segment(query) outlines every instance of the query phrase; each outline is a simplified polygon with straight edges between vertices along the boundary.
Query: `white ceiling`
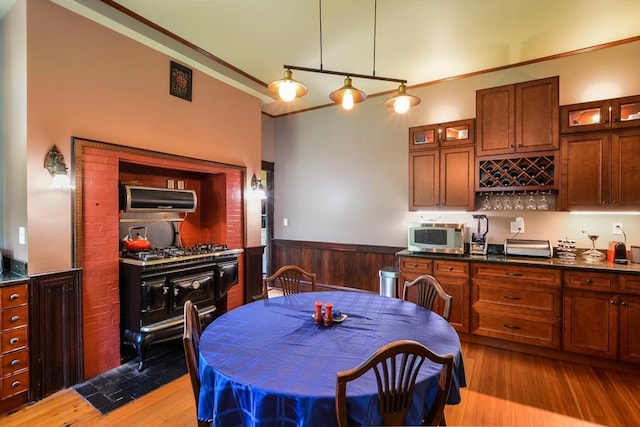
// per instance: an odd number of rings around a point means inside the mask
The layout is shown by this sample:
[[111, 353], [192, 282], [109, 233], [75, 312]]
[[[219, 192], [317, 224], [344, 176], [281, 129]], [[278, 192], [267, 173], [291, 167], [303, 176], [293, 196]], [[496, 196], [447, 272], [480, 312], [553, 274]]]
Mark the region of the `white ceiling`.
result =
[[[374, 26], [375, 22], [375, 75], [407, 80], [409, 88], [448, 78], [529, 61], [640, 36], [640, 0], [377, 0], [377, 19], [374, 13], [375, 0], [322, 0], [322, 41], [320, 37], [319, 0], [104, 0], [51, 0], [61, 5], [166, 52], [178, 60], [219, 78], [261, 98], [264, 112], [275, 116], [331, 103], [327, 94], [343, 85], [343, 77], [294, 70], [294, 78], [308, 86], [309, 94], [288, 104], [272, 98], [264, 85], [283, 76], [283, 64], [369, 75], [374, 74]], [[119, 11], [108, 3], [121, 6], [229, 64], [232, 69], [202, 56]], [[396, 90], [397, 83], [354, 78], [353, 84], [370, 95]]]

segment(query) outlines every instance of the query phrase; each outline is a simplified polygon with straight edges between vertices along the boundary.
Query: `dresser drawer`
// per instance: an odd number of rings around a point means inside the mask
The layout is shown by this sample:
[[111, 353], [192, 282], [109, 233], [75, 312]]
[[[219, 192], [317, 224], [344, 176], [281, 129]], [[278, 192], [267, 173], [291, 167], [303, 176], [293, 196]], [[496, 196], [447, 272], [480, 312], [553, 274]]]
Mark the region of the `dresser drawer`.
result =
[[2, 398], [5, 399], [28, 390], [29, 382], [29, 371], [27, 370], [20, 373], [10, 376], [2, 378]]
[[624, 275], [620, 275], [620, 283], [619, 281], [620, 291], [622, 292], [634, 294], [640, 294], [640, 275], [626, 275], [622, 274]]
[[560, 269], [513, 266], [485, 263], [474, 263], [472, 267], [472, 276], [474, 280], [477, 278], [500, 282], [523, 284], [531, 284], [541, 286], [561, 287], [562, 273]]
[[0, 308], [3, 309], [14, 307], [27, 304], [28, 291], [27, 284], [10, 286], [0, 288]]
[[604, 273], [584, 271], [564, 271], [564, 286], [569, 288], [596, 291], [613, 292], [618, 291], [618, 276], [614, 273]]
[[0, 354], [4, 354], [10, 352], [23, 348], [27, 348], [28, 344], [27, 339], [27, 326], [22, 326], [24, 327], [14, 329], [7, 331], [3, 332], [0, 336]]
[[562, 300], [560, 288], [549, 288], [504, 284], [487, 282], [476, 280], [473, 285], [473, 294], [472, 303], [475, 308], [485, 306], [492, 306], [496, 310], [520, 314], [527, 314], [560, 318], [562, 311]]
[[416, 275], [432, 274], [432, 260], [423, 258], [415, 257], [400, 257], [400, 268], [403, 273], [406, 271], [408, 272], [419, 273]]
[[440, 275], [445, 276], [443, 275], [461, 277], [469, 278], [469, 263], [467, 262], [454, 261], [438, 260], [433, 260], [433, 275], [436, 276]]
[[559, 319], [545, 318], [541, 317], [511, 316], [499, 313], [489, 311], [487, 312], [474, 312], [473, 316], [472, 333], [479, 335], [550, 348], [560, 349], [560, 337], [561, 323]]
[[0, 367], [1, 365], [0, 371], [3, 377], [14, 374], [14, 373], [29, 367], [29, 360], [28, 349], [25, 348], [21, 350], [4, 354], [0, 356]]
[[21, 306], [7, 309], [3, 309], [0, 313], [0, 330], [4, 332], [12, 329], [22, 327], [27, 325], [28, 315], [27, 306]]

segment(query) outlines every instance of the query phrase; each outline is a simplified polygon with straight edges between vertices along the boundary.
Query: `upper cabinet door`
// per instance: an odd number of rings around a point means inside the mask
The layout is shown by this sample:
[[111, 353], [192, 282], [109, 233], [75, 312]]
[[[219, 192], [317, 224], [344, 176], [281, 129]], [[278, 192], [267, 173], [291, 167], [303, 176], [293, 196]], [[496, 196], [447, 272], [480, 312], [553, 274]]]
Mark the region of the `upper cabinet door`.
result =
[[477, 136], [476, 154], [480, 156], [498, 154], [508, 154], [513, 152], [515, 147], [514, 140], [514, 125], [515, 89], [514, 85], [498, 87], [476, 91], [476, 104]]
[[639, 96], [635, 96], [613, 99], [611, 102], [611, 128], [616, 129], [627, 128], [640, 126], [640, 94]]
[[559, 107], [559, 77], [550, 78], [526, 82], [515, 85], [516, 103], [515, 134], [515, 151], [521, 153], [559, 149], [559, 127], [558, 123]]
[[477, 156], [487, 156], [507, 154], [526, 153], [555, 150], [559, 149], [559, 131], [558, 122], [559, 106], [558, 102], [559, 84], [559, 77], [548, 78], [476, 91], [477, 138], [476, 151]]

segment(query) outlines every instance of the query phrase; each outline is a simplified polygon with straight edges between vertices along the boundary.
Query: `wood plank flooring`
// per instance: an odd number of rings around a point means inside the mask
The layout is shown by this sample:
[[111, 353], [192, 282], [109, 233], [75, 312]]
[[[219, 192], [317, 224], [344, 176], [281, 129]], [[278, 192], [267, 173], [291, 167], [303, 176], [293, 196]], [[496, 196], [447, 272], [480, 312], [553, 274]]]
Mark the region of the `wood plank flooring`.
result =
[[[625, 374], [503, 350], [463, 342], [463, 354], [467, 378], [467, 387], [461, 390], [462, 403], [446, 408], [446, 419], [449, 426], [604, 426], [640, 426], [640, 366], [637, 375]], [[14, 414], [0, 416], [0, 426], [125, 426], [129, 427], [156, 426], [196, 426], [194, 404], [188, 377], [186, 375], [132, 402], [103, 416], [72, 389], [66, 389], [32, 405], [26, 406]]]

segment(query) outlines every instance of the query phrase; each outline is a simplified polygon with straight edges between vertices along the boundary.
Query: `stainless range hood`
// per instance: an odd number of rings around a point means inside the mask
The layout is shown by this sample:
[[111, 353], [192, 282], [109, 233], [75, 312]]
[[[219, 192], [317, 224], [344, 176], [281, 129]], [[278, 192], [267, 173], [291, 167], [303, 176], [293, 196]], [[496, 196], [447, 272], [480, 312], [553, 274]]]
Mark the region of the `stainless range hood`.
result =
[[197, 205], [197, 197], [195, 191], [191, 190], [184, 190], [128, 185], [120, 185], [120, 210], [124, 212], [171, 212], [182, 213], [195, 212]]

